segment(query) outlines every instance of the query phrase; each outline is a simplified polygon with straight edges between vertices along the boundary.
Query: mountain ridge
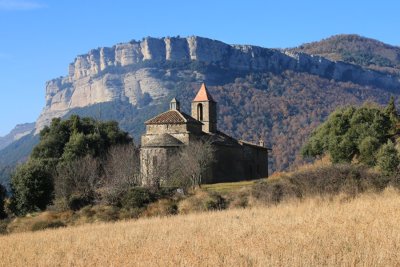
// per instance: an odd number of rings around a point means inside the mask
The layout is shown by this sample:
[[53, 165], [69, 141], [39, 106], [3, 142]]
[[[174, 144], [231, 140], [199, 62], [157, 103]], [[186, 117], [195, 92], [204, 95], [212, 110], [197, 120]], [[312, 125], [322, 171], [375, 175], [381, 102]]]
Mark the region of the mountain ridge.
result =
[[[164, 97], [168, 94], [168, 90], [159, 80], [154, 78], [145, 64], [161, 62], [174, 62], [178, 64], [198, 62], [209, 64], [215, 64], [225, 69], [240, 71], [269, 71], [279, 73], [288, 70], [307, 73], [339, 81], [350, 81], [354, 83], [365, 85], [374, 85], [388, 89], [393, 90], [400, 86], [400, 78], [383, 73], [376, 70], [366, 69], [353, 64], [337, 61], [331, 61], [323, 57], [311, 55], [293, 50], [286, 50], [282, 51], [250, 45], [229, 45], [219, 41], [196, 36], [186, 38], [174, 37], [155, 38], [149, 37], [145, 38], [141, 41], [131, 41], [127, 43], [121, 43], [112, 47], [104, 47], [91, 50], [87, 53], [76, 57], [73, 63], [69, 64], [69, 76], [53, 79], [46, 83], [46, 105], [38, 120], [36, 127], [38, 131], [50, 122], [51, 117], [63, 116], [72, 108], [77, 108], [118, 99], [125, 100], [136, 106], [146, 92], [154, 100]], [[113, 75], [112, 70], [139, 66], [138, 71], [133, 71], [124, 76], [118, 75]]]
[[374, 39], [365, 37], [355, 34], [339, 34], [314, 42], [306, 43], [294, 48], [287, 50], [322, 56], [331, 60], [342, 61], [348, 63], [360, 65], [369, 69], [387, 72], [397, 75], [400, 75], [400, 46], [390, 45]]
[[[78, 56], [70, 70], [71, 75], [51, 80], [46, 85], [46, 105], [36, 124], [36, 134], [55, 117], [66, 118], [73, 114], [92, 117], [102, 120], [115, 120], [138, 141], [144, 129], [143, 122], [151, 117], [168, 108], [168, 103], [175, 96], [181, 101], [182, 110], [186, 112], [190, 111], [190, 103], [202, 82], [206, 82], [213, 97], [218, 103], [218, 128], [235, 138], [256, 142], [261, 138], [273, 149], [270, 161], [271, 170], [285, 170], [303, 161], [298, 152], [312, 130], [324, 120], [330, 112], [340, 106], [359, 105], [367, 101], [385, 105], [392, 94], [399, 100], [399, 76], [384, 69], [377, 71], [349, 62], [333, 61], [317, 55], [310, 55], [300, 51], [270, 49], [246, 45], [230, 45], [217, 41], [200, 37], [189, 37], [193, 46], [189, 50], [189, 40], [184, 38], [168, 37], [173, 40], [169, 54], [174, 58], [186, 60], [160, 60], [160, 55], [167, 56], [166, 43], [168, 38], [152, 38], [150, 42], [162, 45], [163, 51], [147, 49], [148, 56], [156, 59], [136, 61], [145, 57], [132, 51], [141, 51], [141, 42], [135, 41], [118, 45], [119, 60], [111, 62], [102, 70], [100, 56], [102, 47], [91, 53]], [[0, 150], [0, 169], [9, 166], [13, 166], [28, 156], [39, 137], [33, 133]], [[176, 42], [186, 49], [174, 49]], [[191, 59], [192, 56], [203, 60]], [[0, 178], [3, 182], [9, 178]]]
[[11, 144], [12, 142], [16, 141], [29, 134], [35, 129], [35, 123], [24, 123], [22, 124], [18, 124], [6, 135], [2, 137], [0, 137], [0, 150], [1, 150]]

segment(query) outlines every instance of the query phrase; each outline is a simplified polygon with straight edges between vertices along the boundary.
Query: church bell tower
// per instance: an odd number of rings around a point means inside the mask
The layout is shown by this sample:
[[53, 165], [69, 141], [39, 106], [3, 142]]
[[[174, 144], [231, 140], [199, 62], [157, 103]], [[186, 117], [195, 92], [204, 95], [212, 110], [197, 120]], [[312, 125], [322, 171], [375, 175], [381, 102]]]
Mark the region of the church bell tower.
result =
[[215, 133], [217, 130], [217, 103], [213, 99], [207, 89], [204, 82], [201, 87], [196, 96], [192, 102], [192, 117], [203, 123], [202, 131], [208, 133]]

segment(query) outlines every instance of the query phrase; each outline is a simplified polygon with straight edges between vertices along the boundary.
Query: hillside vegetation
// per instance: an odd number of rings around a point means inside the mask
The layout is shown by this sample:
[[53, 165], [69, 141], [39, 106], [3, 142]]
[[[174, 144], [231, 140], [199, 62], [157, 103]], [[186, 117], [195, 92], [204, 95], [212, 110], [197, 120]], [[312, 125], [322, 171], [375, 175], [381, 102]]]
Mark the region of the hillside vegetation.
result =
[[[365, 192], [380, 192], [389, 186], [400, 188], [400, 164], [398, 132], [399, 119], [393, 97], [385, 109], [371, 103], [358, 107], [339, 108], [329, 116], [327, 120], [314, 130], [309, 140], [303, 148], [303, 154], [308, 157], [315, 157], [313, 164], [304, 165], [295, 171], [276, 173], [267, 179], [234, 183], [203, 185], [192, 178], [204, 174], [207, 168], [203, 166], [179, 172], [180, 166], [171, 165], [172, 172], [166, 172], [159, 174], [166, 181], [161, 186], [147, 187], [140, 187], [139, 159], [137, 151], [127, 133], [119, 130], [117, 124], [112, 122], [102, 123], [91, 119], [74, 116], [64, 121], [56, 120], [42, 131], [40, 144], [35, 147], [29, 161], [18, 168], [12, 179], [12, 196], [4, 202], [0, 201], [0, 208], [4, 207], [9, 217], [1, 223], [0, 232], [5, 234], [17, 232], [76, 225], [101, 221], [115, 221], [123, 219], [184, 214], [214, 210], [253, 207], [252, 202], [257, 201], [271, 206], [292, 199], [304, 199], [317, 196], [333, 196], [344, 193], [351, 198]], [[186, 155], [199, 155], [208, 150], [205, 143], [194, 149], [194, 145], [182, 149], [172, 161], [187, 166], [198, 166], [192, 163], [186, 163]], [[212, 153], [206, 153], [210, 158]], [[191, 161], [196, 157], [190, 156]]]
[[363, 66], [369, 68], [382, 71], [387, 71], [394, 74], [400, 74], [400, 47], [392, 46], [376, 40], [357, 35], [345, 34], [340, 35], [336, 35], [320, 41], [304, 44], [294, 49], [293, 50], [310, 54], [319, 55], [335, 61], [342, 61]]
[[107, 224], [99, 224], [30, 233], [23, 233], [0, 237], [0, 266], [191, 266], [319, 266], [323, 265], [338, 266], [396, 266], [399, 261], [400, 228], [399, 222], [400, 196], [396, 190], [390, 188], [380, 194], [366, 193], [354, 199], [340, 196], [328, 199], [319, 197], [284, 203], [278, 206], [262, 207], [170, 217], [145, 219]]

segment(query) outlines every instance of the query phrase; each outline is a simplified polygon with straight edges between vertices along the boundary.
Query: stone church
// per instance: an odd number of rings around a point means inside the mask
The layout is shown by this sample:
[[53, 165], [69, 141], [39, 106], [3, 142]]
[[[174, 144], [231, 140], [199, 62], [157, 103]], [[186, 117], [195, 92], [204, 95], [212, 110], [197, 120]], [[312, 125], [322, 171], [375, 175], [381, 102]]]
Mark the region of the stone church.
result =
[[205, 183], [212, 183], [236, 181], [262, 178], [268, 176], [268, 149], [261, 140], [259, 144], [255, 144], [235, 139], [218, 130], [217, 125], [217, 104], [213, 99], [206, 87], [204, 82], [191, 104], [191, 116], [185, 113], [180, 110], [180, 103], [175, 98], [171, 101], [169, 110], [145, 122], [146, 128], [146, 132], [141, 139], [140, 162], [142, 181], [143, 185], [158, 185], [164, 178], [160, 177], [167, 172], [168, 166], [167, 159], [178, 152], [180, 148], [189, 145], [193, 142], [204, 140], [209, 140], [214, 148], [214, 154], [215, 161], [210, 169], [209, 173], [205, 179]]

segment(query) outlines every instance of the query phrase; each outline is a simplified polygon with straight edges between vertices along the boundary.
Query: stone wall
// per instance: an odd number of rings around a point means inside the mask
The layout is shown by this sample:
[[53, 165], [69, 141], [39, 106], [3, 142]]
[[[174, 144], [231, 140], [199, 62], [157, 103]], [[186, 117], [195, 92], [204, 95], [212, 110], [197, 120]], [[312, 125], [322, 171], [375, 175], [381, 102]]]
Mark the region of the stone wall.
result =
[[265, 178], [268, 176], [268, 152], [266, 149], [258, 148], [254, 146], [241, 145], [235, 146], [225, 146], [221, 145], [217, 147], [216, 158], [216, 162], [213, 167], [213, 172], [212, 179], [208, 181], [210, 183], [227, 182]]
[[140, 154], [141, 170], [142, 186], [157, 186], [164, 183], [168, 178], [169, 169], [168, 162], [168, 158], [175, 154], [178, 148], [176, 147], [142, 147]]

